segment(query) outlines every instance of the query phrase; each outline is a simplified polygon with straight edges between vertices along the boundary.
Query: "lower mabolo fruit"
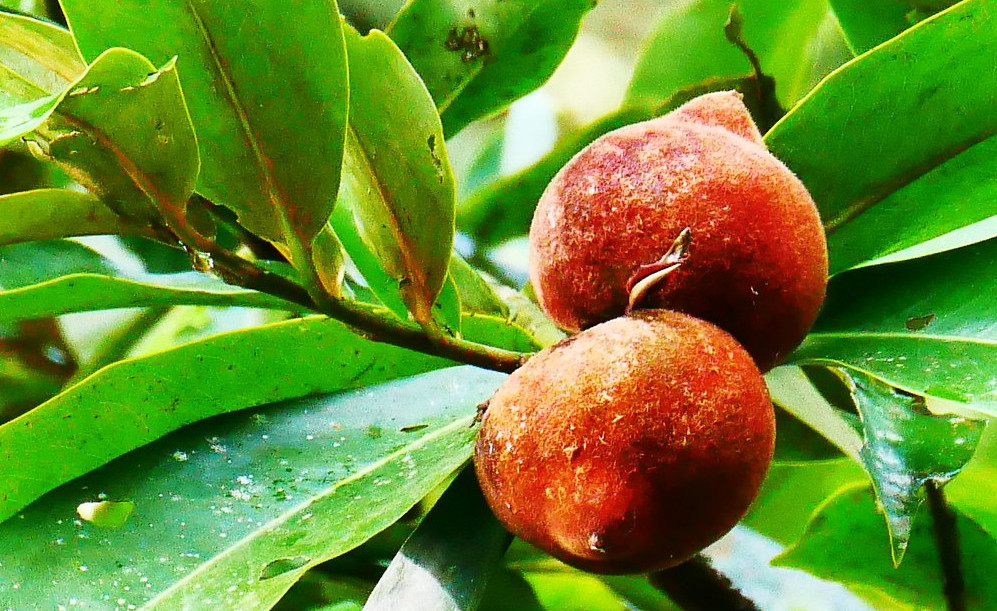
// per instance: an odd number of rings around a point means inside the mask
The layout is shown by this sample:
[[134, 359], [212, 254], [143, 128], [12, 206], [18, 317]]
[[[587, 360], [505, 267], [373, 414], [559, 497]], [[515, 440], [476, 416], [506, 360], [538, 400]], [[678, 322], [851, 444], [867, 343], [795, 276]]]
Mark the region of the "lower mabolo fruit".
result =
[[475, 448], [475, 467], [483, 491], [494, 513], [512, 533], [576, 567], [599, 573], [635, 573], [667, 568], [685, 560], [726, 533], [739, 521], [756, 495], [772, 457], [775, 433], [773, 408], [761, 374], [744, 349], [723, 330], [693, 317], [665, 310], [645, 310], [595, 326], [542, 351], [511, 375], [488, 403]]
[[801, 342], [815, 320], [824, 297], [828, 267], [825, 237], [816, 207], [801, 181], [766, 149], [747, 110], [736, 92], [703, 95], [661, 118], [625, 127], [600, 137], [574, 157], [553, 179], [538, 204], [530, 231], [530, 277], [542, 308], [564, 329], [577, 331], [624, 314], [629, 304], [632, 286], [642, 273], [651, 274], [677, 238], [684, 235], [684, 249], [668, 275], [647, 288], [638, 307], [677, 309], [721, 326], [741, 342], [764, 372], [776, 364]]

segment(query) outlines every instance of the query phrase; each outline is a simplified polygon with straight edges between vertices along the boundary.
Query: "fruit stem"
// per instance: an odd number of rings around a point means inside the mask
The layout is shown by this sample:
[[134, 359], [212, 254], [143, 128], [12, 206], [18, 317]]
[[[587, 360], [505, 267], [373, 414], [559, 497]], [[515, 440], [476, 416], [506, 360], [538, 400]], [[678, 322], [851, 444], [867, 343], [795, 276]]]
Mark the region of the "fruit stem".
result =
[[650, 291], [659, 284], [670, 274], [676, 270], [688, 256], [688, 248], [691, 241], [691, 229], [687, 227], [681, 231], [665, 254], [656, 262], [646, 265], [641, 265], [628, 281], [627, 287], [629, 298], [626, 314], [636, 309], [639, 303], [646, 295]]
[[744, 596], [731, 582], [728, 578], [711, 566], [704, 556], [698, 555], [684, 563], [666, 570], [656, 572], [649, 575], [650, 584], [666, 595], [678, 606], [685, 611], [760, 611], [754, 602]]
[[962, 571], [960, 550], [956, 517], [947, 503], [942, 489], [935, 480], [930, 479], [924, 484], [930, 512], [933, 520], [935, 542], [943, 575], [943, 591], [948, 611], [965, 611], [967, 607], [965, 597], [965, 585]]

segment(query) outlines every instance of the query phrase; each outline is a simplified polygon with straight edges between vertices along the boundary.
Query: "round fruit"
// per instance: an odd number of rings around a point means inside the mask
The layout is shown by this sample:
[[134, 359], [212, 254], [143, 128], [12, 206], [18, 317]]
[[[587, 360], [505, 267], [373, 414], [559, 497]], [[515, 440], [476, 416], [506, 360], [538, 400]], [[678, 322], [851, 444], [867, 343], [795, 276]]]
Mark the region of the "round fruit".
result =
[[775, 434], [774, 413], [763, 378], [750, 357], [730, 335], [709, 323], [669, 310], [644, 310], [596, 326], [543, 350], [512, 374], [488, 403], [476, 444], [474, 460], [479, 482], [491, 508], [509, 531], [573, 566], [599, 573], [635, 573], [661, 569], [680, 563], [722, 536], [739, 521], [756, 495], [772, 457]]
[[628, 126], [604, 135], [576, 155], [553, 179], [538, 204], [530, 231], [530, 277], [542, 307], [561, 327], [575, 332], [623, 314], [629, 306], [680, 310], [713, 323], [728, 331], [744, 345], [764, 372], [772, 367], [801, 342], [815, 320], [825, 293], [828, 264], [824, 232], [816, 207], [802, 183], [764, 147], [759, 133], [736, 92], [704, 95], [661, 118]]

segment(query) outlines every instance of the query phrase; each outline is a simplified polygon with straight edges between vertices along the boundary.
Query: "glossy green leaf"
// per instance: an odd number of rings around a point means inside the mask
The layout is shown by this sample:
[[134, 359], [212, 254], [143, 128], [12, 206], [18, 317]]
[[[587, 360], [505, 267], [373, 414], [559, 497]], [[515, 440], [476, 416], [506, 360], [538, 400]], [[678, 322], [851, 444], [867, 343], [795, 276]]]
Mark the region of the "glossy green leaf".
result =
[[[477, 404], [491, 393], [505, 376], [471, 368], [445, 370], [344, 393], [314, 397], [217, 418], [177, 432], [57, 490], [0, 527], [4, 550], [18, 551], [0, 561], [0, 599], [17, 608], [76, 603], [99, 609], [122, 602], [149, 610], [203, 609], [268, 610], [305, 570], [356, 547], [391, 524], [453, 472], [470, 455], [475, 429], [470, 426]], [[103, 498], [134, 503], [135, 512], [120, 528], [108, 529], [73, 521], [78, 503]]]
[[880, 506], [885, 512], [894, 563], [899, 565], [907, 548], [914, 518], [924, 499], [924, 486], [929, 479], [941, 485], [955, 477], [972, 457], [985, 423], [960, 416], [931, 414], [923, 397], [904, 394], [870, 377], [855, 372], [843, 373], [852, 389], [853, 398], [861, 416], [864, 436], [861, 459], [872, 480]]
[[117, 273], [116, 265], [88, 247], [73, 241], [65, 240], [48, 241], [7, 245], [0, 248], [0, 295], [5, 295], [20, 289], [69, 274], [90, 274], [113, 275]]
[[449, 273], [455, 284], [459, 294], [462, 312], [470, 314], [481, 314], [505, 318], [509, 317], [509, 308], [496, 293], [491, 284], [476, 270], [471, 266], [457, 253], [452, 254], [449, 269]]
[[285, 3], [274, 0], [256, 0], [236, 3], [205, 0], [109, 1], [61, 0], [64, 11], [84, 57], [92, 59], [108, 48], [118, 46], [134, 49], [160, 64], [178, 56], [178, 66], [201, 148], [204, 168], [197, 183], [198, 190], [210, 199], [234, 209], [244, 227], [285, 248], [299, 268], [312, 264], [306, 257], [313, 239], [327, 222], [338, 189], [348, 101], [346, 59], [340, 19], [335, 1], [298, 3], [290, 20]]
[[949, 502], [961, 512], [976, 522], [994, 538], [997, 539], [997, 506], [993, 501], [997, 496], [997, 427], [988, 426], [984, 432], [973, 458], [960, 473], [958, 477], [952, 480], [944, 489]]
[[193, 191], [199, 167], [197, 142], [188, 116], [173, 59], [158, 70], [145, 58], [128, 49], [112, 49], [99, 56], [65, 94], [43, 132], [28, 141], [38, 153], [60, 165], [65, 171], [98, 195], [107, 206], [121, 215], [141, 223], [162, 225], [161, 216], [174, 217], [169, 211], [183, 211]]
[[[943, 594], [943, 580], [931, 530], [930, 516], [925, 512], [914, 524], [914, 532], [904, 563], [898, 568], [894, 568], [890, 559], [889, 541], [876, 510], [871, 490], [864, 485], [846, 489], [830, 499], [815, 514], [802, 539], [774, 560], [773, 564], [804, 570], [818, 577], [842, 583], [868, 601], [876, 608], [909, 611], [945, 611], [946, 603]], [[968, 609], [988, 609], [997, 604], [997, 585], [992, 578], [992, 568], [997, 562], [997, 548], [994, 541], [974, 522], [959, 514], [957, 520]]]
[[874, 2], [865, 2], [861, 0], [828, 0], [852, 49], [857, 53], [863, 53], [899, 34], [913, 25], [910, 5], [900, 0], [878, 0]]
[[445, 611], [472, 611], [477, 609], [483, 597], [490, 574], [499, 564], [511, 538], [494, 516], [481, 493], [472, 466], [468, 466], [455, 480], [399, 551], [381, 578], [364, 607], [364, 611], [389, 611], [412, 606], [417, 601], [421, 608]]
[[119, 362], [100, 371], [31, 412], [0, 427], [0, 463], [17, 464], [18, 469], [4, 469], [0, 481], [0, 519], [8, 518], [44, 493], [184, 425], [222, 413], [309, 394], [351, 388], [442, 367], [445, 360], [421, 356], [410, 351], [362, 339], [342, 324], [319, 316], [223, 334], [136, 359]]
[[801, 537], [813, 513], [826, 499], [845, 487], [869, 483], [869, 477], [858, 463], [848, 457], [830, 460], [795, 462], [775, 462], [771, 465], [758, 495], [742, 523], [756, 531], [784, 545], [789, 545]]
[[997, 214], [992, 160], [997, 147], [997, 116], [989, 111], [997, 102], [997, 74], [992, 69], [991, 32], [997, 30], [997, 14], [989, 0], [972, 0], [961, 4], [922, 23], [835, 72], [765, 136], [770, 150], [797, 173], [816, 201], [828, 231], [832, 274]]
[[838, 365], [864, 372], [912, 394], [927, 395], [969, 404], [967, 408], [987, 414], [997, 414], [997, 378], [993, 369], [997, 352], [997, 328], [993, 324], [993, 296], [997, 290], [997, 279], [993, 272], [997, 254], [997, 241], [993, 240], [924, 258], [850, 271], [832, 280], [821, 316], [805, 342], [791, 357], [791, 361]]
[[61, 99], [61, 95], [49, 95], [33, 101], [6, 107], [0, 109], [0, 148], [35, 130], [44, 123]]
[[[627, 102], [653, 102], [665, 99], [676, 92], [708, 79], [751, 75], [752, 69], [743, 52], [727, 40], [723, 31], [733, 3], [726, 0], [695, 0], [691, 2], [672, 3], [664, 9], [654, 32], [645, 44], [627, 94]], [[817, 54], [822, 50], [835, 47], [828, 43], [836, 34], [834, 19], [828, 12], [826, 0], [743, 0], [735, 4], [743, 17], [743, 33], [746, 44], [758, 55], [764, 73], [775, 79], [778, 98], [786, 106], [790, 106], [807, 92], [817, 80], [847, 58], [840, 55], [827, 66]]]
[[[418, 323], [431, 328], [439, 318], [434, 318], [433, 307], [445, 281], [453, 243], [455, 183], [444, 144], [439, 118], [424, 86], [405, 57], [388, 37], [376, 30], [363, 38], [351, 28], [345, 28], [350, 65], [350, 120], [340, 202], [349, 209], [363, 243], [376, 257], [394, 285], [393, 289]], [[350, 254], [350, 240], [344, 237], [344, 244]]]
[[85, 67], [76, 49], [72, 36], [64, 28], [29, 17], [0, 12], [0, 105], [5, 107], [16, 103], [33, 101], [48, 94], [54, 94], [62, 91], [82, 73]]
[[0, 196], [0, 217], [4, 218], [0, 229], [0, 245], [37, 240], [45, 240], [66, 237], [105, 234], [121, 234], [135, 232], [94, 195], [65, 189], [39, 189]]
[[185, 305], [208, 305], [212, 306], [269, 308], [298, 311], [300, 307], [267, 294], [227, 284], [212, 276], [195, 272], [174, 274], [151, 274], [135, 275], [80, 273], [70, 273], [11, 290], [0, 291], [0, 324], [21, 320], [72, 313], [122, 308]]
[[590, 0], [410, 0], [388, 28], [388, 33], [404, 52], [422, 77], [442, 117], [446, 136], [450, 137], [474, 120], [495, 112], [543, 84], [561, 62], [577, 35], [582, 17], [596, 4]]

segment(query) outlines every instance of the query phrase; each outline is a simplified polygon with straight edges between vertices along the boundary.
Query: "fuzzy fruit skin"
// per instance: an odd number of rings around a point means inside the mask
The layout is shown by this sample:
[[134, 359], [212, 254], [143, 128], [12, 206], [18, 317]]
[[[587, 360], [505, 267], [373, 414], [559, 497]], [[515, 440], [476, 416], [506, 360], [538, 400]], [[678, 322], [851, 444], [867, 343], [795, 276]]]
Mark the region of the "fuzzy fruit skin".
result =
[[541, 305], [551, 318], [566, 330], [577, 331], [624, 314], [628, 300], [627, 282], [640, 266], [657, 262], [684, 228], [692, 230], [687, 259], [639, 303], [639, 307], [676, 309], [717, 324], [743, 343], [764, 372], [777, 364], [800, 343], [814, 322], [824, 298], [828, 268], [827, 251], [822, 223], [810, 195], [794, 174], [766, 150], [745, 106], [734, 92], [705, 95], [661, 118], [628, 126], [602, 136], [580, 152], [554, 177], [537, 206], [530, 232], [530, 277]]
[[772, 457], [775, 435], [774, 411], [762, 376], [744, 349], [727, 333], [704, 321], [673, 311], [645, 310], [599, 325], [543, 350], [512, 374], [490, 400], [476, 441], [474, 461], [478, 479], [490, 507], [509, 531], [567, 563], [588, 571], [611, 574], [647, 572], [677, 565], [719, 538], [739, 521], [755, 497]]

